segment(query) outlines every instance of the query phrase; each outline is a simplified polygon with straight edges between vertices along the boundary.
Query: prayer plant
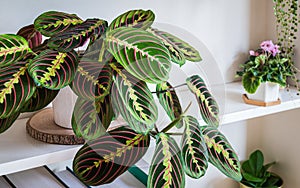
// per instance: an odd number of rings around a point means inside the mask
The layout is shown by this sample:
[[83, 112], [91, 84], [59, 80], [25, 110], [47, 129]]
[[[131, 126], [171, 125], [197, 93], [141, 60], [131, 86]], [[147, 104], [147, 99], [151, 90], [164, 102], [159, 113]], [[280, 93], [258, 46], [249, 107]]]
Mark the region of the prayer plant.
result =
[[[78, 97], [73, 113], [72, 126], [76, 136], [84, 138], [86, 142], [78, 152], [73, 161], [73, 171], [80, 180], [89, 185], [99, 185], [109, 183], [113, 181], [142, 158], [148, 149], [152, 137], [156, 142], [156, 146], [150, 166], [147, 187], [185, 187], [185, 174], [193, 178], [200, 178], [205, 174], [209, 162], [215, 166], [227, 176], [237, 181], [241, 181], [240, 165], [238, 157], [224, 135], [217, 129], [219, 125], [218, 106], [200, 76], [192, 75], [186, 79], [186, 84], [190, 90], [196, 97], [199, 104], [199, 111], [205, 123], [199, 123], [197, 118], [190, 116], [182, 108], [174, 87], [168, 81], [171, 66], [184, 66], [186, 61], [199, 62], [201, 58], [197, 50], [187, 43], [172, 34], [151, 27], [155, 17], [154, 13], [149, 10], [130, 10], [114, 19], [110, 24], [104, 20], [96, 18], [84, 20], [73, 14], [55, 11], [49, 11], [41, 14], [35, 19], [34, 24], [24, 27], [16, 34], [0, 34], [0, 131], [3, 132], [10, 127], [20, 113], [42, 109], [53, 100], [60, 89], [67, 86], [71, 87]], [[152, 92], [148, 89], [149, 84], [156, 84], [156, 97], [170, 119], [170, 124], [159, 130], [156, 124], [158, 117], [158, 107]], [[127, 124], [116, 127], [110, 127], [112, 120], [120, 115]], [[184, 131], [180, 134], [173, 135], [169, 132], [177, 128]], [[78, 47], [87, 44], [86, 51], [78, 51]], [[181, 143], [175, 141], [174, 136], [181, 136]]]

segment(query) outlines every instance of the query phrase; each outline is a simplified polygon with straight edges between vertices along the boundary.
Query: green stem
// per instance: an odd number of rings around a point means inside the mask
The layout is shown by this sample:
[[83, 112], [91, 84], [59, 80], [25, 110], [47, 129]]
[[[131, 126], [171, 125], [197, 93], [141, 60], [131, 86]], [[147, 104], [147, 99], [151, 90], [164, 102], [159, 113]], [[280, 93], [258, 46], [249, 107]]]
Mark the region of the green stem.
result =
[[168, 91], [172, 91], [176, 88], [185, 86], [188, 84], [185, 83], [183, 84], [182, 84], [169, 88], [165, 90], [152, 92], [150, 93], [164, 93]]

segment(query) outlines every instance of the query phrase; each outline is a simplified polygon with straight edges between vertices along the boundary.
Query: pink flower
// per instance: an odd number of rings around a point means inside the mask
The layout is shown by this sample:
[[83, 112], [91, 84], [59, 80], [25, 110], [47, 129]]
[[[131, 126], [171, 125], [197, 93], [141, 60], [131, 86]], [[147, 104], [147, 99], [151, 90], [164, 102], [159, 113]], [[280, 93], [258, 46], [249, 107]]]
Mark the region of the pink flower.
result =
[[251, 56], [256, 56], [256, 52], [252, 50], [250, 50], [249, 53]]
[[271, 51], [272, 55], [275, 56], [276, 56], [276, 54], [280, 53], [279, 46], [278, 45], [274, 45], [274, 47]]
[[272, 41], [273, 40], [269, 40], [267, 41], [263, 41], [260, 45], [261, 49], [262, 49], [267, 52], [272, 53], [273, 48], [274, 50], [274, 45]]

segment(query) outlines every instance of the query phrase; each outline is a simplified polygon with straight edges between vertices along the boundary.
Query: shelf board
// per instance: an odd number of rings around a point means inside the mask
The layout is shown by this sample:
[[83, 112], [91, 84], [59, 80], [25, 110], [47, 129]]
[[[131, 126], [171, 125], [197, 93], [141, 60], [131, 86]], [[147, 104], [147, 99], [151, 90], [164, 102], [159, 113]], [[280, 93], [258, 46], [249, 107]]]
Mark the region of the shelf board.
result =
[[[3, 175], [25, 170], [62, 161], [71, 160], [82, 145], [59, 145], [43, 143], [32, 138], [26, 133], [26, 123], [28, 119], [26, 118], [17, 120], [9, 130], [0, 135], [0, 175]], [[221, 125], [227, 124], [249, 119], [289, 110], [293, 109], [300, 108], [300, 98], [295, 90], [291, 90], [288, 92], [285, 90], [281, 90], [281, 103], [282, 104], [268, 107], [262, 107], [245, 104], [242, 99], [243, 89], [240, 83], [232, 83], [221, 86], [212, 87], [213, 94], [218, 102], [221, 101]], [[184, 98], [189, 100], [195, 96], [183, 94], [188, 91], [182, 91], [183, 96], [190, 96]], [[198, 113], [199, 115], [196, 104], [193, 104], [195, 108], [190, 110]]]
[[[221, 113], [221, 125], [226, 124], [232, 123], [253, 118], [261, 117], [267, 115], [290, 110], [300, 108], [300, 97], [295, 90], [290, 89], [288, 92], [285, 88], [280, 90], [280, 96], [281, 104], [272, 106], [264, 107], [246, 104], [244, 102], [241, 96], [245, 93], [242, 86], [240, 82], [233, 82], [235, 83], [226, 84], [225, 108], [223, 115]], [[216, 99], [218, 100], [222, 99], [221, 96], [216, 95]]]
[[34, 139], [27, 134], [26, 129], [26, 123], [28, 119], [18, 119], [8, 130], [0, 135], [0, 175], [4, 175], [41, 166], [63, 161], [72, 159], [80, 147], [82, 145], [64, 145], [48, 144]]

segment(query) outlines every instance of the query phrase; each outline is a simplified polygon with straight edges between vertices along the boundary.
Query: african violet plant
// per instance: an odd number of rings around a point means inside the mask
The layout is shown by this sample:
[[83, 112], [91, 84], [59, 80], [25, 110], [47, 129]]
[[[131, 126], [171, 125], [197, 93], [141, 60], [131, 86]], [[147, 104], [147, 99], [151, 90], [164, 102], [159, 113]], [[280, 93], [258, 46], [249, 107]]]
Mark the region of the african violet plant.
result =
[[[131, 10], [119, 16], [108, 25], [107, 21], [95, 18], [83, 20], [76, 15], [54, 11], [45, 12], [36, 18], [33, 24], [23, 28], [16, 34], [0, 34], [0, 103], [1, 133], [8, 129], [21, 112], [34, 111], [44, 108], [56, 95], [60, 89], [69, 86], [79, 96], [75, 106], [72, 119], [72, 126], [76, 136], [85, 138], [86, 142], [77, 153], [73, 161], [73, 169], [78, 178], [88, 185], [98, 185], [110, 183], [127, 170], [143, 157], [149, 146], [152, 136], [156, 141], [156, 146], [149, 172], [148, 187], [185, 187], [185, 174], [193, 178], [200, 178], [205, 174], [209, 162], [230, 178], [241, 181], [240, 165], [237, 155], [225, 137], [217, 128], [219, 124], [218, 112], [218, 105], [208, 90], [203, 80], [197, 74], [186, 78], [186, 84], [198, 99], [201, 115], [206, 124], [201, 126], [196, 118], [188, 115], [183, 111], [178, 97], [174, 88], [168, 81], [171, 66], [183, 66], [187, 60], [196, 62], [201, 60], [198, 51], [186, 42], [171, 34], [151, 27], [155, 17], [153, 11]], [[156, 84], [156, 94], [159, 101], [168, 115], [171, 123], [161, 130], [157, 129], [158, 109], [154, 97], [147, 84]], [[181, 143], [177, 143], [170, 131], [174, 127], [185, 129], [181, 135]], [[127, 123], [118, 127], [109, 127], [113, 119], [119, 116]], [[82, 52], [76, 49], [84, 44], [88, 44], [86, 50]], [[47, 37], [43, 42], [42, 36]]]

